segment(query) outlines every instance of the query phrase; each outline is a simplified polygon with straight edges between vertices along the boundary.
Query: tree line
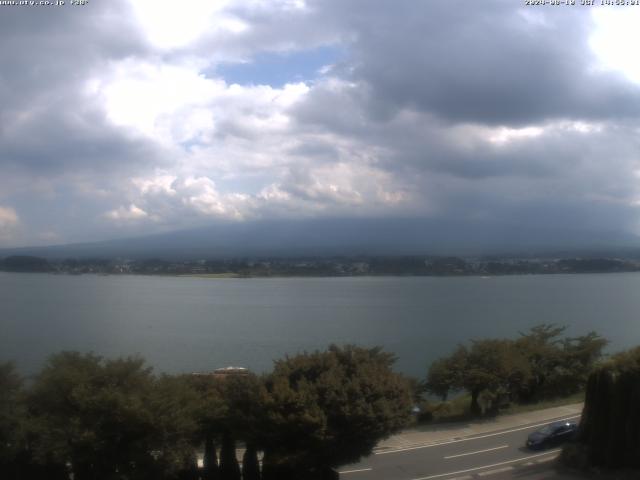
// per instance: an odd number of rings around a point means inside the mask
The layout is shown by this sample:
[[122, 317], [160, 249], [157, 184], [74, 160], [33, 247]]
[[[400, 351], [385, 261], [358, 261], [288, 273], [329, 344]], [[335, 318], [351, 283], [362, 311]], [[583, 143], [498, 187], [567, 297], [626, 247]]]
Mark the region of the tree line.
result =
[[549, 324], [543, 324], [534, 327], [516, 339], [487, 339], [471, 341], [469, 345], [459, 345], [451, 354], [432, 363], [427, 373], [426, 390], [445, 400], [450, 393], [464, 391], [470, 394], [470, 414], [475, 415], [499, 408], [504, 402], [534, 403], [544, 400], [569, 396], [585, 389], [589, 374], [602, 358], [603, 350], [608, 342], [595, 332], [576, 337], [563, 337], [566, 327]]
[[469, 412], [475, 416], [500, 407], [503, 402], [533, 403], [542, 400], [566, 396], [585, 389], [591, 371], [599, 364], [606, 341], [594, 332], [578, 337], [564, 337], [565, 328], [543, 323], [513, 339], [476, 339], [431, 364], [424, 383], [393, 372], [394, 356], [378, 348], [332, 345], [325, 351], [288, 356], [275, 362], [272, 371], [263, 375], [155, 375], [140, 357], [106, 359], [90, 353], [64, 352], [51, 356], [38, 374], [28, 380], [20, 377], [12, 363], [0, 364], [0, 477], [12, 480], [50, 479], [99, 480], [280, 480], [337, 478], [334, 469], [371, 453], [378, 441], [407, 426], [421, 391], [427, 391], [445, 400], [451, 393], [468, 392], [470, 399]]
[[[275, 362], [273, 370], [265, 375], [228, 375], [222, 378], [206, 375], [157, 375], [139, 358], [106, 359], [92, 354], [64, 352], [51, 356], [42, 370], [30, 382], [21, 378], [11, 363], [0, 365], [0, 478], [11, 480], [68, 480], [72, 473], [74, 480], [148, 479], [203, 480], [280, 480], [337, 478], [334, 467], [355, 461], [370, 453], [378, 441], [405, 426], [410, 416], [412, 402], [408, 380], [392, 370], [394, 356], [377, 348], [331, 346], [325, 351], [289, 356]], [[196, 455], [204, 450], [204, 457], [199, 467]], [[236, 454], [242, 450], [243, 458], [239, 463]]]

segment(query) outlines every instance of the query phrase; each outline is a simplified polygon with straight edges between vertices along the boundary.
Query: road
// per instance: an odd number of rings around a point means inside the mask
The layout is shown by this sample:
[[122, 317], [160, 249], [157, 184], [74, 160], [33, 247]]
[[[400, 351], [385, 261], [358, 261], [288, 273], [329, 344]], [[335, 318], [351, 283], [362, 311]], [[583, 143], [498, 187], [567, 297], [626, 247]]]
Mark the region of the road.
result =
[[[543, 478], [565, 478], [549, 472], [551, 463], [559, 453], [559, 449], [534, 452], [524, 447], [527, 435], [550, 422], [524, 426], [467, 437], [448, 440], [437, 444], [377, 452], [358, 463], [340, 468], [340, 480], [468, 480], [479, 478], [501, 479], [506, 478], [515, 478], [514, 473], [519, 472], [518, 478], [538, 479]], [[579, 415], [562, 418], [574, 421], [579, 420]], [[534, 472], [535, 476], [523, 476], [526, 471]], [[546, 471], [543, 477], [539, 475]]]

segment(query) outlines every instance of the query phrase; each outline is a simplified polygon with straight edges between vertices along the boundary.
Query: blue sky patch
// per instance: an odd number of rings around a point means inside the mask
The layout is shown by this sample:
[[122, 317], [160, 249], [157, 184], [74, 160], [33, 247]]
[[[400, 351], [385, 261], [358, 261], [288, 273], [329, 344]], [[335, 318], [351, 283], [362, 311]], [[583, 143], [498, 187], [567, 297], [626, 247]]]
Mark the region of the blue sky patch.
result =
[[336, 63], [343, 55], [343, 50], [337, 47], [326, 46], [310, 50], [281, 53], [263, 53], [256, 56], [249, 63], [227, 63], [218, 65], [213, 73], [224, 78], [228, 84], [236, 83], [242, 85], [269, 85], [273, 87], [281, 87], [288, 83], [309, 82], [320, 76], [319, 70], [324, 66]]

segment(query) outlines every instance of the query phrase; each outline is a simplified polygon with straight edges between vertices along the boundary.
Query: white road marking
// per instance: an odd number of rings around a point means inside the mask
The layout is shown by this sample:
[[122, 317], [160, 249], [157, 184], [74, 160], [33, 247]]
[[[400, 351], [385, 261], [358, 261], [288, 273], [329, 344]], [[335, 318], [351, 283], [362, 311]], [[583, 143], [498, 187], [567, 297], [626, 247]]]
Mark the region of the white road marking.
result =
[[361, 472], [370, 471], [373, 469], [371, 468], [363, 468], [365, 469], [361, 469], [342, 471], [337, 472], [340, 474], [345, 474]]
[[455, 443], [480, 439], [529, 429], [547, 425], [551, 422], [568, 420], [580, 417], [582, 415], [574, 415], [562, 419], [550, 420], [544, 423], [526, 426], [509, 430], [488, 434], [466, 438], [445, 441], [438, 443], [417, 446], [379, 452], [375, 452], [375, 455], [382, 455], [395, 453], [414, 450], [435, 447]]
[[463, 473], [467, 473], [473, 471], [496, 467], [534, 458], [558, 453], [562, 450], [558, 449], [557, 450], [553, 450], [540, 454], [533, 455], [519, 458], [512, 460], [473, 468], [457, 471], [423, 477], [417, 478], [411, 480], [428, 480], [436, 478], [439, 478], [451, 475], [455, 475]]
[[506, 466], [508, 467], [503, 467], [486, 471], [478, 473], [477, 475], [481, 477], [484, 476], [492, 475], [505, 472], [508, 471], [513, 470], [514, 466]]
[[503, 445], [496, 447], [482, 450], [471, 452], [453, 455], [449, 456], [445, 456], [444, 459], [449, 459], [456, 458], [464, 456], [477, 454], [506, 448], [510, 445]]
[[541, 463], [549, 462], [549, 461], [553, 460], [552, 458], [546, 459], [548, 458], [546, 458], [542, 459], [536, 460], [536, 463], [540, 464]]

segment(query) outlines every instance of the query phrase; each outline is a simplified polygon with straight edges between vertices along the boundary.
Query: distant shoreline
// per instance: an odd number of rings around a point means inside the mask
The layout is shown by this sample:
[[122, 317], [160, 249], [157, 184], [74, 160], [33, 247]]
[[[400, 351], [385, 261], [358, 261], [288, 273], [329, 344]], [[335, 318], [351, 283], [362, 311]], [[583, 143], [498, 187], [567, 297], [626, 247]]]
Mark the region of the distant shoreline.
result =
[[469, 278], [490, 279], [494, 278], [513, 277], [579, 275], [606, 274], [625, 274], [640, 273], [640, 271], [620, 271], [616, 272], [604, 271], [580, 272], [548, 272], [524, 273], [526, 272], [495, 274], [491, 275], [481, 274], [394, 274], [389, 273], [381, 274], [363, 274], [353, 275], [303, 274], [298, 275], [294, 274], [240, 274], [232, 272], [223, 273], [201, 274], [135, 273], [106, 273], [90, 272], [78, 273], [56, 272], [33, 272], [0, 270], [0, 274], [46, 274], [52, 276], [58, 276], [73, 277], [86, 275], [107, 277], [148, 277], [171, 278], [192, 278], [208, 280], [231, 279], [276, 279], [299, 278], [368, 278]]
[[216, 279], [233, 278], [375, 277], [485, 277], [523, 275], [558, 274], [612, 273], [640, 272], [640, 258], [501, 258], [491, 257], [473, 258], [421, 256], [399, 257], [264, 258], [246, 259], [219, 259], [181, 260], [145, 259], [140, 260], [124, 259], [80, 259], [50, 260], [42, 257], [12, 256], [0, 260], [0, 271], [34, 273], [47, 273], [69, 275], [93, 274], [104, 275], [134, 275], [173, 276]]

